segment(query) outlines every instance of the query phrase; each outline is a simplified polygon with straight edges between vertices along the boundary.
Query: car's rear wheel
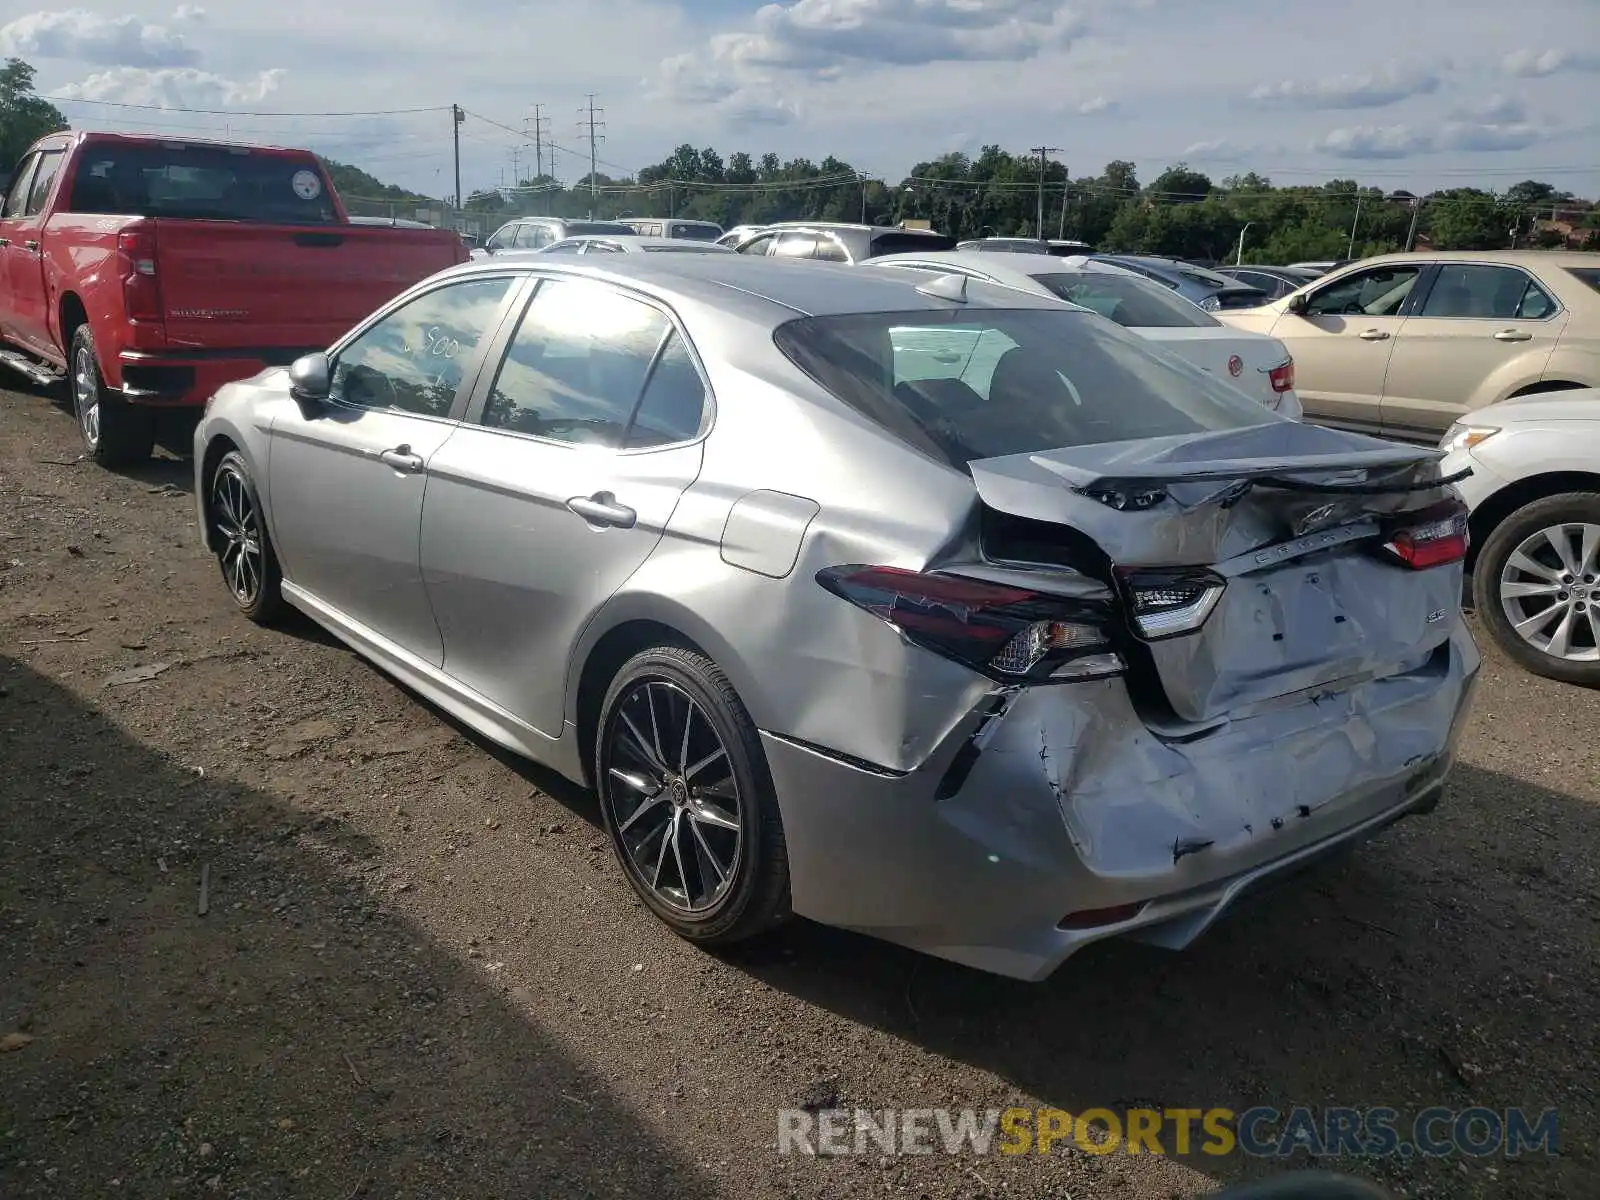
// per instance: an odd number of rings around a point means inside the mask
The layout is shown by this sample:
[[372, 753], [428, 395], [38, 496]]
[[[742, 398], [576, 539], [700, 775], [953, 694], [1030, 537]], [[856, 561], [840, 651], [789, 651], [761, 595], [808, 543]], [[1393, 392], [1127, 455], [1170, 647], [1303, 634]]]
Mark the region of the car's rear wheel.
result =
[[1513, 512], [1493, 530], [1478, 555], [1474, 571], [1474, 605], [1494, 640], [1514, 660], [1536, 674], [1571, 683], [1600, 686], [1600, 493], [1565, 493], [1535, 501]]
[[223, 579], [236, 606], [246, 616], [259, 624], [268, 624], [282, 613], [284, 605], [281, 594], [282, 576], [266, 526], [262, 507], [246, 461], [238, 451], [230, 451], [222, 457], [209, 479], [207, 506], [211, 523], [211, 544], [215, 549]]
[[680, 936], [706, 946], [730, 945], [766, 931], [789, 917], [789, 876], [783, 832], [772, 782], [754, 723], [722, 671], [701, 653], [665, 645], [634, 655], [615, 676], [602, 704], [595, 749], [595, 778], [606, 828], [631, 886], [648, 907]]
[[104, 384], [91, 328], [84, 323], [74, 331], [70, 351], [69, 387], [80, 436], [88, 456], [101, 466], [111, 467], [129, 465], [149, 459], [154, 445], [154, 424], [149, 411], [128, 404]]

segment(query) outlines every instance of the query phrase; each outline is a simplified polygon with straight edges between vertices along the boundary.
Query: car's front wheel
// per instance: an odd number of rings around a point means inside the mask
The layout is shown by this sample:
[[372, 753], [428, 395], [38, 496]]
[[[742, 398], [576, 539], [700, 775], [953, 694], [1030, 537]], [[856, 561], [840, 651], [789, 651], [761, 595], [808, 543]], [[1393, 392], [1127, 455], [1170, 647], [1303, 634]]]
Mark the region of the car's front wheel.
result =
[[281, 614], [284, 604], [281, 594], [282, 575], [267, 529], [260, 499], [244, 457], [238, 451], [230, 451], [221, 458], [209, 479], [207, 505], [211, 524], [210, 537], [225, 584], [238, 610], [258, 624], [268, 624]]
[[1502, 521], [1486, 540], [1475, 565], [1473, 587], [1475, 608], [1494, 639], [1509, 656], [1532, 672], [1553, 679], [1584, 685], [1600, 685], [1600, 493], [1582, 492], [1552, 496], [1529, 503]]
[[634, 655], [615, 676], [602, 705], [595, 747], [595, 779], [606, 829], [631, 886], [647, 906], [680, 936], [703, 945], [730, 945], [766, 931], [789, 917], [789, 877], [783, 831], [770, 776], [755, 725], [723, 672], [705, 656], [682, 647], [662, 646]]

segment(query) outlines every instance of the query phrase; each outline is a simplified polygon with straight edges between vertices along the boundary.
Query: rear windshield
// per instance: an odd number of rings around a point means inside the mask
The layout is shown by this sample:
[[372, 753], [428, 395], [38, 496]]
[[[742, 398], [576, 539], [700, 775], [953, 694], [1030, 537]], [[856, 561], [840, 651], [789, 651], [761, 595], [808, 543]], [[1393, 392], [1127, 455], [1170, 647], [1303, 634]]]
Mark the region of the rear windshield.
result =
[[870, 256], [879, 256], [904, 252], [935, 252], [953, 249], [956, 243], [955, 239], [944, 235], [887, 233], [871, 239]]
[[340, 221], [321, 167], [312, 159], [235, 147], [166, 143], [89, 142], [81, 150], [74, 175], [68, 212], [283, 224], [324, 225]]
[[612, 235], [633, 236], [635, 232], [632, 227], [614, 222], [590, 221], [565, 221], [564, 226], [566, 236], [579, 235]]
[[672, 225], [670, 237], [677, 238], [704, 241], [713, 241], [722, 236], [722, 230], [717, 225], [706, 223], [688, 223], [680, 222]]
[[1116, 325], [1065, 309], [985, 309], [855, 314], [801, 318], [781, 325], [773, 336], [780, 351], [836, 398], [921, 450], [956, 467], [984, 458], [1071, 446], [1247, 427], [1281, 419], [1235, 388]]
[[1567, 268], [1568, 272], [1580, 281], [1586, 284], [1593, 289], [1600, 292], [1600, 268]]
[[1033, 276], [1037, 281], [1061, 298], [1090, 309], [1123, 326], [1134, 328], [1195, 328], [1220, 327], [1220, 323], [1194, 304], [1143, 280], [1101, 272], [1064, 272]]

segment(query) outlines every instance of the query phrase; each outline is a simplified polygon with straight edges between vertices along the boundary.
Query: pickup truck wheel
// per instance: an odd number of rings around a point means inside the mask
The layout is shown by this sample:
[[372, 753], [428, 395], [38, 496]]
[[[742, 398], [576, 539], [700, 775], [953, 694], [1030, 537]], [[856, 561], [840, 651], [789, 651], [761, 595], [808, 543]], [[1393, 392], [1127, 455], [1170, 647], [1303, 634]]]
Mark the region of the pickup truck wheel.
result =
[[238, 610], [257, 624], [269, 624], [285, 610], [281, 592], [282, 574], [266, 527], [261, 503], [245, 459], [235, 450], [224, 455], [209, 479], [206, 492], [207, 511], [211, 526], [209, 543], [214, 547], [223, 579]]
[[128, 404], [105, 386], [91, 330], [85, 323], [74, 332], [71, 347], [70, 384], [74, 412], [87, 454], [99, 465], [108, 467], [134, 464], [150, 458], [154, 443], [154, 425], [149, 412]]

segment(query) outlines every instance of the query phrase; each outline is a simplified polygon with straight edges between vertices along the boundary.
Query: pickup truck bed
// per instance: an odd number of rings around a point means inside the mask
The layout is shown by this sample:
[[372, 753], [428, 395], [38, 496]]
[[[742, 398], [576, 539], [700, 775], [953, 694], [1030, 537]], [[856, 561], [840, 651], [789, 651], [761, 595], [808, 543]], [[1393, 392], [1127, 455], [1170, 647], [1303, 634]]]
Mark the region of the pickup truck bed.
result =
[[62, 134], [45, 138], [22, 160], [0, 214], [0, 359], [40, 382], [67, 376], [87, 450], [104, 464], [148, 456], [162, 409], [192, 418], [219, 386], [326, 347], [366, 315], [421, 279], [469, 257], [464, 242], [453, 231], [353, 223], [314, 155], [304, 151], [104, 134]]

